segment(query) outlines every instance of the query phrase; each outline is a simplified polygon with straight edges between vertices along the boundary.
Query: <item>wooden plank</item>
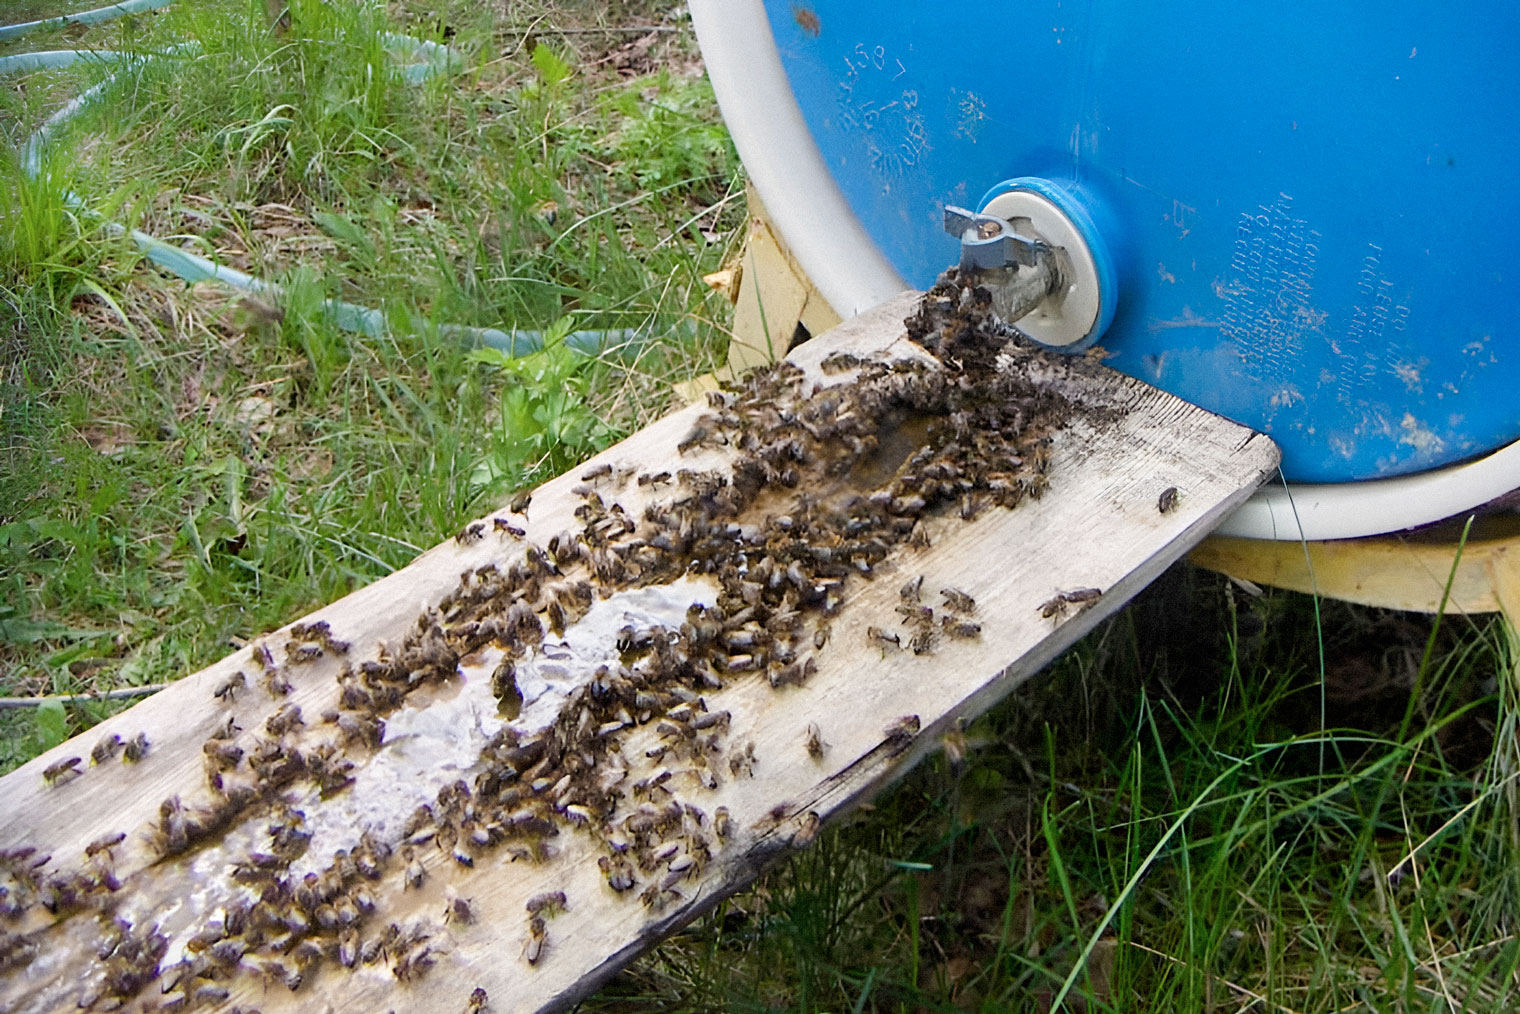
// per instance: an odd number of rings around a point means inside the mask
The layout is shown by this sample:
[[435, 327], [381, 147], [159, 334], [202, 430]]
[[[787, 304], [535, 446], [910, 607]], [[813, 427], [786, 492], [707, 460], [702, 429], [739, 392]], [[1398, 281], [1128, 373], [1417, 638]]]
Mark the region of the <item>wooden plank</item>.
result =
[[[599, 753], [582, 782], [598, 785], [605, 811], [590, 821], [562, 806], [551, 839], [489, 810], [503, 789], [476, 781], [484, 770], [506, 771], [491, 677], [502, 651], [493, 646], [440, 666], [386, 716], [383, 744], [371, 748], [363, 730], [325, 761], [318, 749], [339, 731], [317, 717], [340, 704], [339, 668], [432, 649], [401, 647], [421, 612], [455, 600], [464, 575], [495, 564], [502, 571], [586, 519], [581, 475], [610, 464], [614, 475], [593, 480], [634, 518], [683, 494], [668, 484], [634, 482], [628, 472], [724, 467], [734, 448], [688, 447], [702, 405], [678, 411], [534, 493], [526, 517], [505, 510], [391, 575], [307, 617], [350, 645], [301, 664], [288, 626], [0, 778], [0, 848], [52, 856], [40, 877], [89, 873], [98, 885], [76, 909], [55, 879], [54, 913], [36, 903], [2, 916], [0, 1009], [19, 1012], [109, 1009], [112, 990], [132, 994], [125, 1010], [188, 1009], [464, 1011], [478, 987], [492, 1011], [561, 1009], [594, 989], [640, 952], [754, 878], [769, 861], [811, 841], [819, 825], [898, 776], [956, 722], [973, 717], [1052, 659], [1200, 539], [1276, 467], [1277, 450], [1265, 437], [1083, 360], [1026, 361], [1045, 389], [1099, 411], [1075, 414], [1050, 445], [1050, 492], [1010, 510], [989, 508], [968, 522], [955, 509], [931, 511], [919, 522], [929, 548], [897, 540], [868, 577], [854, 564], [825, 617], [809, 614], [805, 637], [817, 670], [802, 685], [777, 688], [732, 657], [746, 652], [729, 637], [730, 668], [689, 676], [703, 698], [683, 714], [672, 685], [658, 708], [630, 702], [627, 728], [582, 730]], [[711, 579], [694, 573], [675, 585], [612, 594], [518, 664], [523, 702], [515, 727], [540, 729], [587, 680], [596, 656], [639, 636], [632, 626], [660, 621], [674, 628], [692, 601], [717, 595]], [[207, 743], [246, 751], [223, 779], [223, 795], [235, 792], [270, 721], [295, 704], [306, 721], [280, 738], [287, 755], [304, 751], [304, 768], [283, 786], [283, 804], [254, 803], [195, 841], [211, 807], [231, 810], [207, 784]], [[923, 359], [900, 324], [918, 297], [907, 293], [803, 346], [791, 357], [818, 390], [849, 378], [820, 369], [829, 354]], [[735, 519], [733, 533], [783, 531], [782, 512], [797, 514], [870, 472], [837, 477], [804, 472], [799, 489], [767, 488]], [[931, 653], [915, 654], [868, 637], [870, 627], [902, 631], [902, 586], [920, 576], [922, 603], [955, 622], [980, 624], [976, 636], [940, 638]], [[198, 952], [209, 976], [172, 986], [192, 938], [260, 894], [241, 936]], [[403, 823], [421, 801], [434, 806], [436, 824], [459, 830], [454, 843], [442, 831], [405, 854]], [[88, 760], [95, 743], [147, 733], [151, 744], [138, 763]], [[287, 697], [265, 689], [252, 657], [266, 645], [292, 686]], [[913, 421], [884, 421], [879, 458], [911, 451]], [[321, 799], [313, 771], [349, 759], [355, 783]], [[1041, 608], [1064, 590], [1101, 588], [1100, 598], [1062, 611]], [[534, 897], [557, 890], [567, 899], [545, 913], [540, 935], [526, 910]], [[507, 788], [543, 801], [564, 788], [534, 783], [532, 769]], [[942, 590], [953, 587], [975, 598], [975, 615], [952, 616]], [[44, 771], [77, 756], [83, 773], [48, 786]], [[442, 816], [456, 779], [472, 785], [471, 801]], [[313, 960], [295, 991], [280, 983], [300, 955]], [[98, 863], [109, 856], [119, 890], [99, 888]], [[86, 845], [118, 832], [124, 841], [87, 860]], [[213, 696], [241, 671], [249, 684], [229, 700]], [[519, 583], [499, 604], [549, 596]], [[469, 898], [470, 918], [444, 919], [452, 898]], [[165, 970], [160, 981], [135, 982], [129, 969]], [[626, 861], [639, 887], [614, 891]], [[1158, 497], [1175, 486], [1176, 506], [1159, 512]], [[259, 871], [268, 866], [285, 879], [283, 892]], [[338, 947], [362, 949], [351, 970]], [[828, 639], [814, 650], [816, 623], [828, 625]]]

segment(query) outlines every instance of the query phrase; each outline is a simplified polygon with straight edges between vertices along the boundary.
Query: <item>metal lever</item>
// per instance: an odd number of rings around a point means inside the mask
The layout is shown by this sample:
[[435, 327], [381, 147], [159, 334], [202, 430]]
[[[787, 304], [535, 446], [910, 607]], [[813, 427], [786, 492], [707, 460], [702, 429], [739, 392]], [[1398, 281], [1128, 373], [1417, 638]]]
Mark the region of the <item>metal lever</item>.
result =
[[1049, 247], [1036, 239], [1030, 239], [1015, 232], [1009, 222], [996, 216], [973, 212], [962, 208], [946, 205], [944, 209], [944, 230], [961, 241], [961, 270], [981, 270], [1014, 266], [1034, 267], [1040, 256], [1049, 254]]
[[1055, 249], [1043, 241], [1021, 235], [1003, 218], [946, 205], [944, 209], [945, 231], [959, 239], [961, 248], [960, 269], [962, 273], [974, 273], [992, 294], [994, 311], [1001, 320], [1012, 325], [1038, 308], [1059, 285], [1060, 279]]

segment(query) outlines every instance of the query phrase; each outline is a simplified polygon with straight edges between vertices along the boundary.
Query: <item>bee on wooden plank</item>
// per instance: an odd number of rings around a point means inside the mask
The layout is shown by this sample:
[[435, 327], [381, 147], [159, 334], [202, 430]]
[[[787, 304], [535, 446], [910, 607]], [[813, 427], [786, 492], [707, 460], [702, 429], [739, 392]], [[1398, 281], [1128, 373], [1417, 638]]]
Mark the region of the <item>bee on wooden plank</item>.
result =
[[796, 848], [803, 848], [809, 845], [815, 840], [821, 828], [821, 817], [815, 812], [809, 811], [803, 818], [791, 837], [790, 844]]
[[637, 884], [633, 869], [626, 860], [619, 856], [603, 856], [598, 859], [598, 865], [605, 876], [609, 886], [613, 890], [620, 893], [631, 889]]
[[512, 525], [508, 519], [501, 517], [493, 518], [493, 528], [499, 535], [508, 536], [519, 539], [525, 538], [526, 534], [525, 530], [519, 527]]
[[809, 756], [815, 760], [820, 760], [829, 745], [822, 740], [820, 727], [815, 722], [809, 722], [805, 729], [804, 736], [805, 748]]
[[484, 1014], [490, 1004], [487, 991], [481, 987], [474, 987], [467, 1001], [465, 1014]]
[[748, 741], [743, 748], [736, 748], [730, 755], [728, 759], [728, 765], [731, 775], [736, 778], [742, 775], [753, 777], [756, 755], [753, 741]]
[[403, 889], [420, 889], [426, 879], [426, 869], [410, 845], [404, 845], [401, 852], [404, 866], [403, 881]]
[[902, 602], [909, 605], [915, 605], [920, 602], [924, 576], [920, 574], [903, 585], [898, 592]]
[[122, 759], [124, 763], [138, 763], [149, 753], [150, 743], [148, 736], [143, 732], [139, 732], [135, 737], [126, 743], [123, 749]]
[[713, 831], [720, 843], [728, 840], [734, 832], [734, 824], [729, 809], [725, 806], [720, 806], [713, 813]]
[[532, 498], [532, 490], [524, 490], [515, 495], [508, 505], [509, 512], [521, 515], [526, 517]]
[[979, 638], [981, 633], [981, 624], [951, 616], [944, 616], [941, 622], [942, 628], [950, 637], [958, 639], [970, 639]]
[[235, 769], [241, 761], [244, 755], [244, 751], [233, 744], [213, 738], [206, 741], [203, 745], [203, 751], [213, 770], [220, 771], [227, 771]]
[[265, 731], [272, 736], [281, 736], [304, 724], [299, 705], [291, 704], [286, 704], [265, 721]]
[[565, 892], [556, 890], [542, 893], [534, 896], [527, 901], [525, 907], [527, 912], [531, 915], [541, 915], [552, 916], [566, 910], [567, 904], [567, 897]]
[[948, 608], [953, 611], [970, 614], [976, 613], [976, 602], [969, 594], [952, 587], [941, 588], [941, 594]]
[[920, 730], [921, 724], [919, 716], [915, 714], [911, 714], [896, 719], [885, 728], [883, 732], [884, 740], [900, 749], [910, 743]]
[[895, 633], [889, 632], [875, 626], [868, 626], [865, 635], [869, 643], [884, 648], [889, 645], [894, 648], [901, 648], [901, 638]]
[[1078, 606], [1078, 612], [1091, 607], [1101, 596], [1101, 589], [1088, 587], [1066, 591], [1062, 591], [1037, 607], [1043, 619], [1064, 616], [1070, 606]]
[[426, 945], [420, 945], [413, 948], [397, 958], [392, 965], [393, 974], [399, 982], [409, 982], [427, 972], [436, 962], [432, 948]]
[[450, 888], [445, 891], [445, 899], [444, 922], [464, 925], [473, 923], [475, 919], [474, 911], [470, 900], [459, 896]]
[[313, 642], [291, 640], [286, 647], [286, 659], [288, 663], [295, 665], [308, 664], [318, 660], [323, 656], [324, 651], [321, 645]]
[[108, 853], [127, 839], [126, 831], [118, 831], [113, 834], [104, 834], [84, 847], [84, 854], [93, 857], [99, 855], [103, 852]]
[[91, 751], [91, 763], [96, 765], [104, 763], [110, 760], [121, 750], [124, 745], [122, 738], [114, 733], [100, 739]]
[[523, 956], [530, 965], [536, 965], [541, 959], [546, 950], [548, 933], [546, 921], [540, 916], [534, 916], [529, 924], [529, 935], [523, 950]]
[[1180, 498], [1179, 489], [1175, 486], [1169, 486], [1160, 493], [1157, 502], [1158, 513], [1165, 515], [1175, 510], [1178, 505]]
[[602, 463], [591, 467], [580, 475], [581, 482], [594, 482], [611, 476], [613, 472], [613, 465], [610, 463]]
[[841, 351], [830, 354], [820, 362], [820, 367], [825, 373], [832, 374], [839, 373], [862, 366], [867, 361], [851, 353]]

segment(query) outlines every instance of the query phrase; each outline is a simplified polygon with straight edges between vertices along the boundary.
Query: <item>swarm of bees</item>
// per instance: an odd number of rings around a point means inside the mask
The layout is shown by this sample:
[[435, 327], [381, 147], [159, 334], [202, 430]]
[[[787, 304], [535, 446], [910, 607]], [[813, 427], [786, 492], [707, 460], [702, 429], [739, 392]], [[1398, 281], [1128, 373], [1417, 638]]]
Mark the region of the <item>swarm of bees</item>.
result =
[[[159, 862], [190, 853], [256, 817], [269, 818], [269, 840], [234, 864], [232, 877], [255, 895], [226, 909], [195, 936], [178, 965], [160, 969], [165, 944], [155, 927], [119, 924], [102, 986], [80, 1006], [120, 1006], [158, 978], [170, 1009], [223, 1001], [233, 975], [253, 969], [268, 982], [298, 991], [321, 966], [379, 965], [404, 983], [428, 974], [450, 933], [468, 932], [477, 915], [470, 901], [449, 890], [441, 917], [380, 925], [375, 886], [389, 876], [406, 889], [423, 887], [431, 868], [472, 868], [489, 857], [536, 865], [554, 858], [561, 834], [590, 835], [610, 896], [635, 896], [653, 912], [681, 900], [737, 829], [728, 808], [702, 809], [701, 794], [756, 772], [754, 743], [731, 744], [732, 714], [710, 702], [716, 691], [748, 679], [790, 694], [807, 686], [853, 583], [870, 579], [894, 550], [927, 547], [926, 519], [1010, 508], [1046, 492], [1052, 437], [1073, 413], [1092, 413], [1047, 378], [1084, 365], [1021, 346], [994, 322], [984, 290], [963, 286], [951, 270], [907, 321], [909, 336], [936, 359], [883, 361], [836, 352], [823, 372], [852, 378], [819, 387], [790, 362], [756, 372], [741, 386], [708, 394], [707, 410], [680, 441], [678, 453], [702, 458], [722, 447], [731, 467], [645, 472], [604, 462], [581, 473], [574, 527], [538, 545], [505, 515], [464, 527], [455, 540], [474, 547], [494, 531], [499, 560], [467, 571], [444, 600], [422, 612], [403, 639], [360, 661], [324, 622], [301, 624], [257, 643], [211, 693], [227, 713], [207, 734], [203, 760], [209, 803], [167, 798], [141, 837]], [[712, 605], [693, 604], [682, 622], [619, 631], [616, 657], [571, 691], [550, 725], [528, 733], [506, 723], [488, 739], [469, 777], [449, 784], [407, 820], [398, 841], [370, 835], [298, 877], [292, 866], [312, 840], [292, 791], [303, 786], [324, 799], [349, 790], [364, 753], [382, 746], [386, 719], [419, 690], [457, 681], [460, 660], [493, 645], [502, 653], [490, 680], [503, 717], [514, 719], [524, 704], [515, 669], [614, 592], [669, 583], [685, 575], [707, 575], [718, 589]], [[900, 588], [900, 630], [869, 628], [870, 642], [885, 651], [932, 652], [939, 640], [980, 637], [976, 601], [956, 588], [929, 589], [920, 575]], [[86, 883], [40, 872], [48, 857], [0, 853], [0, 907], [76, 907], [111, 886], [110, 861], [125, 839], [117, 834], [92, 842]], [[530, 898], [522, 957], [535, 967], [551, 955], [549, 921], [571, 905], [562, 891]], [[90, 762], [143, 759], [148, 739], [110, 736], [96, 745]], [[295, 682], [334, 680], [335, 707], [303, 709], [288, 699]], [[899, 754], [917, 740], [920, 719], [909, 714], [882, 730], [888, 749]], [[912, 420], [924, 438], [900, 459], [884, 451], [885, 436]], [[635, 478], [649, 506], [631, 514], [614, 497]], [[47, 769], [50, 785], [80, 776], [82, 759], [73, 756]], [[0, 968], [25, 957], [24, 940], [0, 936]], [[807, 756], [821, 761], [829, 747], [815, 723], [803, 735]], [[803, 846], [819, 832], [819, 816], [803, 814], [791, 841]], [[1080, 590], [1059, 595], [1061, 609], [1090, 602]], [[531, 497], [523, 492], [507, 510], [526, 517]], [[478, 988], [467, 1007], [478, 1014], [488, 1003]]]

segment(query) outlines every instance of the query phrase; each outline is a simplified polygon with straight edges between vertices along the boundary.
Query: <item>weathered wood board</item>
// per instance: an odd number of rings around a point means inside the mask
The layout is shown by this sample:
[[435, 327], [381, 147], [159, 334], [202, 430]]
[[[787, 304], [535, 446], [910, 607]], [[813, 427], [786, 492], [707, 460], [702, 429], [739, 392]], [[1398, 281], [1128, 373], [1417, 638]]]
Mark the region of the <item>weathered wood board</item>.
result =
[[[619, 860], [605, 833], [567, 824], [536, 857], [495, 843], [460, 862], [435, 837], [402, 856], [403, 819], [457, 779], [469, 780], [499, 718], [488, 685], [496, 657], [467, 657], [454, 678], [416, 690], [388, 717], [382, 744], [344, 746], [356, 782], [323, 799], [310, 776], [288, 782], [285, 817], [261, 803], [245, 809], [206, 843], [160, 859], [173, 796], [192, 814], [210, 803], [204, 745], [234, 720], [230, 743], [252, 753], [256, 735], [283, 706], [298, 705], [308, 720], [293, 735], [318, 738], [333, 727], [316, 717], [338, 705], [338, 666], [371, 660], [459, 587], [462, 573], [523, 558], [524, 542], [504, 527], [520, 525], [538, 546], [577, 524], [585, 466], [536, 490], [525, 517], [503, 510], [474, 533], [429, 550], [407, 567], [311, 615], [351, 647], [282, 670], [293, 686], [287, 697], [264, 690], [245, 650], [201, 671], [0, 779], [0, 850], [33, 847], [52, 858], [38, 876], [94, 870], [109, 856], [119, 890], [100, 888], [71, 911], [68, 901], [1, 915], [0, 1011], [108, 1010], [127, 958], [161, 979], [132, 987], [125, 1009], [464, 1011], [471, 1006], [492, 1011], [561, 1009], [591, 991], [648, 946], [752, 880], [768, 861], [812, 840], [818, 825], [876, 791], [937, 744], [951, 724], [978, 714], [1047, 663], [1181, 556], [1275, 469], [1279, 454], [1267, 438], [1126, 377], [1096, 367], [1068, 382], [1120, 410], [1102, 426], [1077, 423], [1053, 439], [1049, 492], [1012, 510], [988, 509], [969, 522], [950, 510], [922, 520], [930, 547], [897, 546], [867, 574], [846, 581], [810, 679], [778, 690], [757, 674], [714, 680], [695, 711], [723, 718], [723, 761], [703, 770], [645, 756], [668, 736], [649, 716], [611, 733], [634, 765], [620, 775], [626, 813], [689, 804], [664, 834], [654, 870], [627, 868], [654, 898], [641, 904], [639, 890], [615, 891], [599, 860]], [[280, 981], [296, 959], [273, 966], [252, 952], [221, 954], [222, 972], [171, 987], [191, 937], [251, 895], [254, 922], [281, 906], [252, 868], [269, 862], [270, 831], [294, 809], [304, 814], [304, 853], [277, 868], [298, 885], [304, 869], [327, 875], [335, 848], [349, 849], [342, 894], [290, 933], [262, 930], [263, 951], [309, 938], [311, 966], [294, 991]], [[625, 477], [602, 491], [634, 517], [671, 494], [667, 485], [635, 482], [623, 471], [721, 467], [727, 448], [675, 449], [705, 409], [694, 405], [654, 424], [596, 458]], [[901, 323], [917, 296], [908, 293], [800, 347], [792, 357], [814, 383], [837, 383], [818, 366], [831, 353], [914, 357]], [[902, 585], [921, 574], [921, 600], [943, 611], [941, 590], [950, 586], [974, 597], [979, 636], [939, 637], [931, 653], [918, 654], [867, 637], [868, 628], [899, 629]], [[548, 713], [557, 681], [575, 682], [572, 624], [562, 640], [546, 635], [520, 722]], [[138, 762], [90, 762], [91, 747], [113, 735], [129, 742], [143, 732], [150, 742]], [[1042, 605], [1064, 590], [1102, 589], [1089, 607], [1042, 614]], [[599, 601], [591, 610], [624, 608], [610, 623], [662, 605], [647, 596]], [[530, 898], [554, 890], [566, 895], [535, 930], [526, 906]], [[69, 757], [81, 757], [80, 774], [48, 784], [43, 772]], [[240, 670], [249, 683], [229, 701], [212, 693]], [[119, 831], [125, 840], [87, 860], [85, 846]], [[664, 594], [682, 611], [702, 577]], [[447, 902], [469, 898], [470, 919], [444, 919]], [[344, 956], [333, 940], [360, 941], [371, 953]], [[258, 641], [276, 651], [291, 639], [287, 628]], [[664, 786], [646, 784], [662, 763], [673, 773]], [[1158, 511], [1158, 497], [1173, 486], [1176, 506]], [[125, 944], [112, 920], [131, 923]], [[809, 725], [822, 741], [809, 751]]]

